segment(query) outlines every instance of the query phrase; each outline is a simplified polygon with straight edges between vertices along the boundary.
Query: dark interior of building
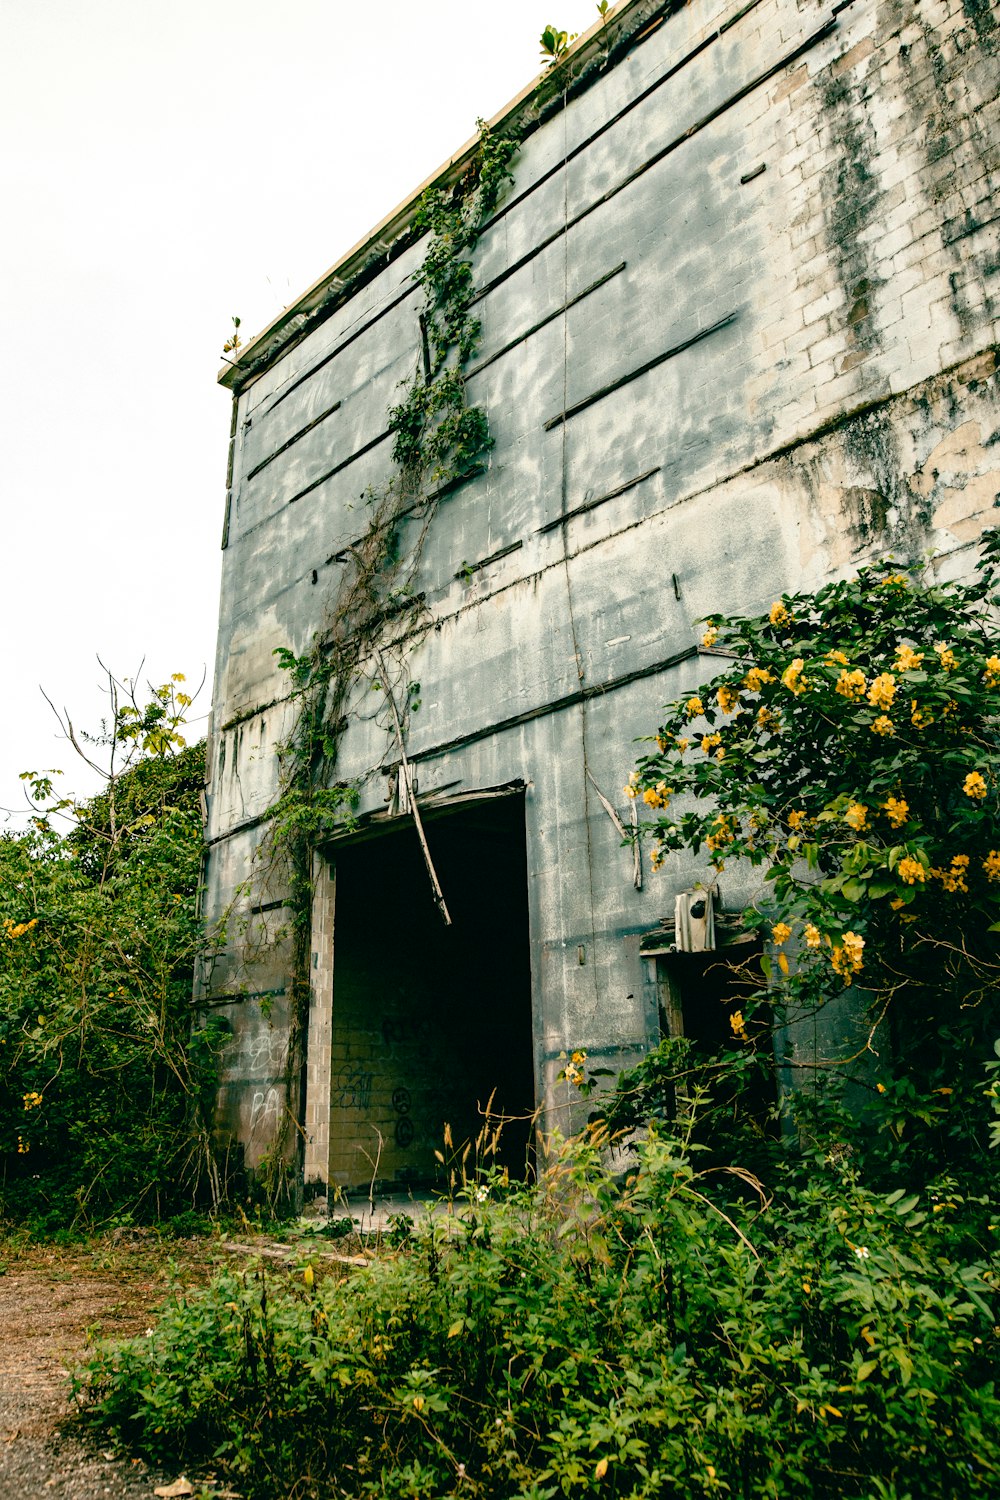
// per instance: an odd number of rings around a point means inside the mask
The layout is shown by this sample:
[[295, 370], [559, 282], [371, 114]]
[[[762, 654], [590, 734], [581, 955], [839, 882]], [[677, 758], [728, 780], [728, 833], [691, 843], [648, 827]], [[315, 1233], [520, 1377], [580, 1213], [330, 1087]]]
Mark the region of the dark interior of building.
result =
[[520, 1178], [529, 1170], [534, 1101], [524, 806], [523, 794], [508, 794], [425, 815], [426, 838], [452, 921], [447, 926], [438, 910], [413, 819], [402, 816], [389, 828], [337, 847], [331, 1118], [331, 1171], [339, 1185], [428, 1186], [459, 1169], [466, 1143], [473, 1142], [465, 1167], [476, 1160], [489, 1106], [491, 1138], [499, 1117], [506, 1117], [496, 1148], [496, 1161]]

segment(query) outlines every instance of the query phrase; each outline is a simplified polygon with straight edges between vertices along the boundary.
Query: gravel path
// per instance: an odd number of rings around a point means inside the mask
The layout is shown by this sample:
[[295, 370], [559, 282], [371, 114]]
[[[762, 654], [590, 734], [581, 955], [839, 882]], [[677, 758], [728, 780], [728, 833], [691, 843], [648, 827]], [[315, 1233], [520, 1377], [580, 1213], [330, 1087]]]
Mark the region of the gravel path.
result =
[[163, 1271], [140, 1252], [130, 1267], [127, 1246], [114, 1257], [122, 1263], [102, 1274], [67, 1253], [33, 1254], [0, 1275], [0, 1495], [5, 1500], [47, 1500], [51, 1497], [71, 1497], [75, 1500], [151, 1500], [155, 1488], [179, 1477], [154, 1473], [141, 1462], [118, 1457], [85, 1443], [69, 1421], [68, 1370], [84, 1354], [88, 1332], [104, 1337], [129, 1337], [144, 1330], [152, 1308], [164, 1298]]

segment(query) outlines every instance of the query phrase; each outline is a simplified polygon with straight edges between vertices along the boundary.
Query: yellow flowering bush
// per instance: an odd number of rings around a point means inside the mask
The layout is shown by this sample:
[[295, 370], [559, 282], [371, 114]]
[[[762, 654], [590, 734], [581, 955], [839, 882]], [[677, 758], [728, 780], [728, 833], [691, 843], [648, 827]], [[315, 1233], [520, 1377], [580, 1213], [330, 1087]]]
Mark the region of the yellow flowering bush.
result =
[[845, 670], [840, 673], [835, 686], [835, 691], [846, 698], [860, 700], [865, 696], [867, 685], [864, 673], [858, 669], [850, 671]]
[[860, 832], [866, 827], [868, 818], [868, 809], [859, 802], [851, 801], [847, 807], [843, 815], [844, 822], [855, 831]]
[[896, 659], [894, 665], [895, 671], [900, 673], [919, 669], [924, 659], [925, 653], [914, 651], [909, 644], [901, 644], [896, 647]]
[[887, 708], [891, 706], [896, 692], [896, 684], [894, 676], [890, 673], [885, 672], [878, 675], [870, 685], [867, 696], [870, 703], [876, 708]]
[[798, 656], [781, 672], [781, 684], [794, 694], [800, 694], [805, 692], [809, 685], [807, 679], [803, 678], [804, 659]]
[[[896, 1037], [920, 1034], [932, 1070], [940, 1036], [967, 1019], [1000, 1032], [1000, 858], [996, 835], [1000, 782], [1000, 638], [997, 625], [1000, 532], [987, 536], [982, 567], [974, 582], [941, 584], [915, 566], [904, 574], [875, 566], [811, 595], [785, 595], [762, 617], [711, 619], [718, 650], [732, 655], [733, 664], [711, 682], [692, 687], [666, 709], [658, 743], [637, 764], [642, 787], [668, 782], [679, 800], [639, 832], [656, 838], [659, 865], [669, 851], [686, 851], [716, 871], [738, 864], [764, 866], [769, 898], [756, 900], [742, 920], [783, 949], [800, 933], [794, 964], [772, 955], [772, 982], [805, 1003], [821, 1004], [850, 985], [867, 995], [877, 1017], [891, 1010]], [[704, 714], [703, 755], [683, 762], [671, 747], [695, 705]], [[753, 714], [727, 715], [738, 692], [754, 694]], [[961, 1069], [982, 1067], [982, 1048], [966, 1048]]]
[[893, 828], [897, 829], [905, 825], [909, 815], [909, 806], [905, 799], [890, 795], [882, 806], [888, 820]]
[[859, 934], [849, 931], [844, 933], [840, 941], [833, 943], [830, 958], [832, 968], [847, 984], [862, 970], [865, 941]]

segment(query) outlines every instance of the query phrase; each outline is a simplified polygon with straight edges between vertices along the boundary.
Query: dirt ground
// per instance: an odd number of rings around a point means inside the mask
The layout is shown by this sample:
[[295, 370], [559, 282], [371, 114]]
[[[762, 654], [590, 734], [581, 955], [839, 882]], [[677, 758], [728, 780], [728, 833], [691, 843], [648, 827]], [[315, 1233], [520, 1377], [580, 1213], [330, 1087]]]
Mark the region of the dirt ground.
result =
[[[69, 1371], [85, 1353], [89, 1339], [105, 1337], [126, 1338], [144, 1332], [153, 1311], [164, 1299], [172, 1273], [167, 1261], [187, 1285], [204, 1279], [227, 1255], [214, 1242], [201, 1240], [158, 1242], [153, 1238], [122, 1237], [83, 1247], [52, 1248], [0, 1245], [0, 1496], [18, 1500], [66, 1497], [82, 1500], [150, 1500], [156, 1487], [177, 1482], [178, 1473], [153, 1473], [144, 1464], [95, 1447], [75, 1428], [69, 1403]], [[192, 1480], [194, 1494], [226, 1493]]]

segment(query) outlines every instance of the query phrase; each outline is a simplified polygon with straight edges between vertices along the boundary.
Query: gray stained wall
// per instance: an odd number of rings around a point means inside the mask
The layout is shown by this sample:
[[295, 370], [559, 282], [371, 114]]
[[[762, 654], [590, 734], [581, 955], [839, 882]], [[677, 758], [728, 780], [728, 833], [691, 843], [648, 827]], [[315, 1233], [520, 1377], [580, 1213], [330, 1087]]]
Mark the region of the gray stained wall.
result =
[[[680, 10], [635, 0], [579, 56], [589, 81], [563, 101], [522, 100], [511, 117], [532, 127], [516, 162], [516, 179], [474, 255], [484, 342], [469, 375], [469, 398], [486, 406], [495, 443], [486, 471], [441, 499], [425, 541], [416, 580], [432, 627], [413, 635], [406, 669], [422, 690], [407, 738], [422, 801], [522, 782], [534, 1091], [555, 1124], [569, 1105], [558, 1054], [575, 1046], [614, 1069], [631, 1062], [657, 1037], [655, 990], [639, 956], [640, 936], [673, 910], [673, 895], [707, 873], [696, 860], [674, 858], [635, 888], [632, 857], [596, 794], [598, 787], [627, 820], [623, 788], [639, 736], [653, 731], [661, 704], [713, 673], [692, 622], [710, 610], [759, 612], [782, 590], [811, 589], [886, 551], [910, 559], [934, 548], [942, 576], [966, 574], [1000, 491], [995, 344], [998, 331], [998, 30], [985, 0], [699, 0]], [[233, 1024], [220, 1095], [220, 1126], [258, 1163], [287, 1108], [303, 1115], [307, 1177], [350, 1184], [368, 1179], [380, 1137], [386, 1148], [375, 1175], [419, 1178], [438, 1140], [408, 1138], [392, 1155], [392, 1104], [420, 1070], [462, 1074], [468, 1062], [416, 1044], [403, 1056], [380, 1006], [434, 1018], [433, 986], [407, 996], [399, 904], [430, 902], [419, 878], [380, 905], [366, 1002], [352, 974], [337, 1005], [336, 861], [317, 860], [312, 1007], [304, 1096], [286, 1090], [288, 949], [281, 888], [244, 888], [278, 783], [274, 749], [292, 722], [275, 646], [304, 652], [328, 621], [344, 550], [365, 528], [364, 490], [389, 475], [386, 410], [419, 360], [419, 243], [385, 254], [393, 229], [312, 293], [229, 374], [235, 406], [210, 765], [206, 915], [210, 923], [236, 904], [200, 990]], [[369, 677], [354, 693], [339, 775], [362, 782], [362, 813], [383, 809], [395, 750]], [[491, 858], [490, 840], [471, 838], [459, 881], [474, 890]], [[484, 971], [506, 939], [482, 911], [480, 954]], [[470, 1014], [483, 1002], [474, 957], [463, 969]], [[727, 870], [721, 899], [734, 910], [751, 890]], [[419, 514], [401, 527], [404, 550], [422, 527]]]

